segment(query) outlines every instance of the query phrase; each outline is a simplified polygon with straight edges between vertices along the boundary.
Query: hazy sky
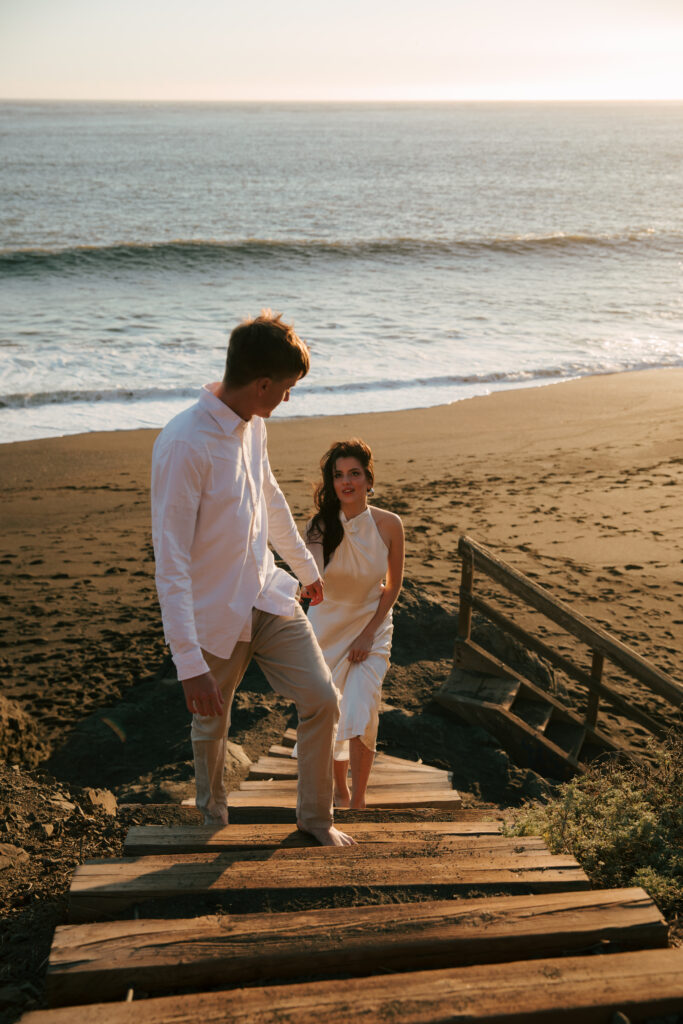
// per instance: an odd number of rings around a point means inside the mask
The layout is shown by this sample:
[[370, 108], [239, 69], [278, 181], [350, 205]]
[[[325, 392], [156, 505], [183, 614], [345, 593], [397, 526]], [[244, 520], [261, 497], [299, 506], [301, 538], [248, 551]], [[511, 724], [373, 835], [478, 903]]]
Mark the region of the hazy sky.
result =
[[115, 0], [0, 0], [0, 98], [249, 100], [256, 99], [345, 100], [683, 98], [683, 0], [321, 0]]

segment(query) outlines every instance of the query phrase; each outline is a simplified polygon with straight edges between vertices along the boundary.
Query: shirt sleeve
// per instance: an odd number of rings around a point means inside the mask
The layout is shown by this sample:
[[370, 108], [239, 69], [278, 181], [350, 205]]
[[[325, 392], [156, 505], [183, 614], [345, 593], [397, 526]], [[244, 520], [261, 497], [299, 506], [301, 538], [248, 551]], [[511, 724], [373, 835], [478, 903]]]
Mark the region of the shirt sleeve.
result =
[[152, 528], [156, 567], [155, 577], [165, 634], [180, 681], [209, 671], [198, 641], [194, 613], [191, 574], [191, 552], [202, 489], [203, 467], [199, 454], [185, 442], [176, 440], [169, 443], [157, 443], [153, 452], [151, 497], [152, 509]]
[[263, 424], [263, 489], [268, 515], [268, 538], [280, 556], [286, 560], [300, 581], [305, 586], [312, 584], [319, 578], [319, 573], [315, 560], [307, 548], [297, 529], [286, 500], [277, 483], [270, 467], [267, 451], [265, 424]]

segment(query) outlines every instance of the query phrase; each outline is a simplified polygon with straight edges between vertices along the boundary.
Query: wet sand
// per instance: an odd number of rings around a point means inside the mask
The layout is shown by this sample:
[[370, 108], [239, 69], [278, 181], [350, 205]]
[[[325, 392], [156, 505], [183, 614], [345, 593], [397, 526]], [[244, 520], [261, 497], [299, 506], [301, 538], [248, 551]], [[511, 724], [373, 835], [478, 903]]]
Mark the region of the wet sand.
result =
[[[541, 388], [514, 390], [428, 410], [269, 422], [270, 461], [298, 520], [303, 523], [310, 508], [311, 487], [323, 449], [335, 439], [361, 435], [374, 449], [376, 467], [376, 501], [402, 514], [407, 534], [406, 576], [413, 594], [455, 609], [459, 575], [458, 536], [466, 532], [680, 681], [683, 632], [683, 519], [680, 494], [683, 477], [683, 369], [595, 377]], [[0, 548], [3, 694], [21, 704], [48, 744], [54, 744], [79, 719], [116, 700], [163, 660], [164, 650], [154, 586], [148, 499], [149, 460], [156, 431], [119, 431], [0, 446], [0, 466], [4, 494]]]

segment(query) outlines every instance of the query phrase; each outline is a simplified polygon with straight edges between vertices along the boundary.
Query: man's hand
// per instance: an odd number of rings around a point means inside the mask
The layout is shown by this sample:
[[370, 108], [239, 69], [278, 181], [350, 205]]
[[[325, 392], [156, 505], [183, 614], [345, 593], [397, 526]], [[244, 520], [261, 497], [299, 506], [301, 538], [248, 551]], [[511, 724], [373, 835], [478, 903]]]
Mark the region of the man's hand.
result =
[[323, 587], [323, 583], [320, 578], [313, 583], [301, 589], [301, 598], [310, 600], [311, 605], [314, 606], [319, 604], [324, 600]]
[[224, 700], [213, 676], [209, 671], [200, 675], [181, 681], [185, 696], [187, 707], [190, 713], [213, 717], [221, 715], [224, 707]]

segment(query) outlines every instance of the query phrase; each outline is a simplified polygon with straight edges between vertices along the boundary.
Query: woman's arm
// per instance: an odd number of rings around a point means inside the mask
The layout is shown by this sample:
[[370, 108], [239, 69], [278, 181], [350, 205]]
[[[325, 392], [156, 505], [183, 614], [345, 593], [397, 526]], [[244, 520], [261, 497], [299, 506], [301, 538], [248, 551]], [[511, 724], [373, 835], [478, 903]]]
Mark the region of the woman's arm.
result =
[[324, 569], [323, 539], [321, 534], [317, 532], [310, 536], [311, 525], [313, 520], [311, 519], [306, 524], [304, 531], [304, 535], [306, 546], [314, 558], [318, 569], [319, 575], [322, 579]]
[[351, 646], [347, 659], [352, 662], [360, 662], [366, 659], [371, 649], [377, 629], [386, 617], [398, 598], [402, 585], [404, 565], [404, 533], [401, 520], [397, 515], [381, 510], [381, 517], [378, 522], [374, 508], [372, 513], [375, 517], [379, 532], [388, 548], [388, 560], [386, 582], [375, 613]]

